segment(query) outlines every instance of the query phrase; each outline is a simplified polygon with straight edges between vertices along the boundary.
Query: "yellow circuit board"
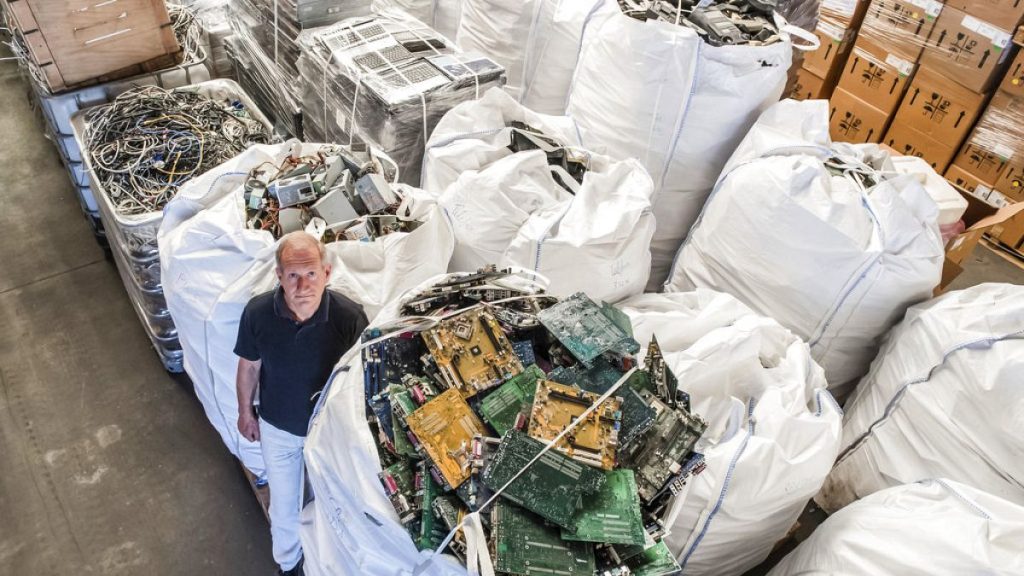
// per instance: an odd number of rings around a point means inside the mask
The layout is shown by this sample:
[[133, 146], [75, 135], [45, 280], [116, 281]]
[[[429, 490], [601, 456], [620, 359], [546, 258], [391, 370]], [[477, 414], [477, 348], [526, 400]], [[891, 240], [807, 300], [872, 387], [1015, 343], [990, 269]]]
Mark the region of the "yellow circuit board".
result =
[[437, 326], [421, 334], [448, 386], [459, 390], [463, 398], [470, 398], [482, 391], [497, 386], [523, 371], [523, 366], [496, 319], [488, 311], [475, 309], [443, 321]]
[[[610, 397], [558, 443], [555, 448], [571, 458], [585, 464], [606, 470], [614, 469], [621, 418], [621, 398]], [[528, 432], [531, 437], [546, 442], [553, 440], [567, 427], [574, 422], [598, 399], [600, 395], [582, 390], [575, 386], [561, 384], [543, 379], [538, 385], [533, 404]]]
[[485, 426], [456, 389], [449, 389], [428, 402], [413, 412], [406, 418], [409, 429], [414, 433], [429, 457], [445, 480], [452, 489], [456, 488], [471, 476], [470, 463], [472, 456], [472, 441], [475, 435], [487, 435]]

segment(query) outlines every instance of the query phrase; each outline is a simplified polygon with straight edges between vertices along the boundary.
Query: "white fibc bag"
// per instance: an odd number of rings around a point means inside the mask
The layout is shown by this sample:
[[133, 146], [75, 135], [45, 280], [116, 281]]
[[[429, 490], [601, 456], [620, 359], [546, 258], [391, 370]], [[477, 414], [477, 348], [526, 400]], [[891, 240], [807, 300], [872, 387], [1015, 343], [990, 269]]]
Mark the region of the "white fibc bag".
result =
[[902, 318], [908, 306], [928, 299], [941, 277], [943, 246], [936, 221], [939, 209], [916, 177], [888, 172], [892, 164], [878, 146], [831, 144], [826, 101], [782, 101], [766, 111], [731, 158], [701, 216], [675, 260], [666, 291], [685, 291], [701, 286], [730, 293], [761, 314], [774, 318], [809, 343], [815, 359], [824, 368], [832, 395], [842, 399], [865, 372], [887, 330]]
[[[656, 226], [651, 208], [653, 184], [645, 169], [634, 159], [617, 161], [576, 148], [577, 139], [569, 118], [534, 114], [499, 89], [491, 89], [479, 100], [460, 104], [444, 116], [429, 139], [424, 157], [423, 184], [449, 216], [456, 240], [450, 271], [471, 271], [493, 263], [501, 267], [520, 267], [537, 272], [549, 280], [548, 292], [563, 298], [581, 290], [594, 299], [614, 302], [643, 291], [650, 265], [650, 242]], [[572, 148], [574, 153], [586, 159], [588, 168], [579, 184], [559, 167], [550, 167], [546, 154], [539, 149], [514, 153], [509, 148], [513, 122], [525, 123]], [[559, 173], [568, 189], [555, 180]]]
[[828, 512], [890, 486], [941, 476], [964, 483], [1024, 506], [1024, 287], [1006, 284], [982, 284], [962, 291], [952, 292], [908, 310], [905, 320], [892, 330], [872, 367], [849, 402], [843, 432], [843, 451], [816, 501]]
[[567, 114], [578, 123], [583, 147], [618, 158], [637, 157], [653, 177], [657, 192], [654, 209], [658, 224], [652, 247], [653, 265], [648, 290], [656, 290], [666, 279], [673, 256], [693, 224], [725, 162], [761, 112], [782, 96], [794, 49], [788, 33], [807, 34], [784, 25], [781, 41], [767, 46], [740, 45], [715, 47], [704, 43], [695, 30], [656, 19], [645, 22], [617, 13], [587, 25], [582, 38], [582, 46], [568, 99]]
[[582, 36], [585, 28], [621, 11], [614, 0], [522, 0], [511, 2], [504, 0], [464, 0], [456, 41], [460, 48], [486, 54], [505, 68], [508, 81], [504, 89], [526, 107], [541, 113], [564, 114], [569, 89], [579, 54]]
[[682, 496], [671, 503], [664, 523], [670, 534], [664, 540], [682, 565], [684, 574], [739, 575], [762, 562], [793, 525], [809, 499], [818, 491], [839, 449], [842, 413], [827, 390], [823, 373], [810, 356], [807, 344], [771, 319], [757, 315], [733, 297], [704, 289], [689, 293], [645, 294], [624, 301], [619, 306], [631, 318], [635, 338], [645, 346], [656, 335], [667, 363], [690, 398], [693, 411], [710, 424], [695, 449], [704, 455], [707, 468], [690, 481]]
[[[241, 437], [237, 429], [238, 409], [235, 382], [238, 357], [233, 353], [241, 312], [252, 297], [277, 286], [274, 255], [277, 243], [269, 232], [247, 228], [242, 186], [250, 170], [267, 161], [279, 165], [296, 144], [290, 144], [254, 146], [235, 158], [190, 181], [166, 207], [158, 238], [164, 293], [183, 348], [185, 368], [208, 417], [230, 450], [257, 476], [262, 475], [263, 463], [259, 445]], [[422, 191], [396, 184], [410, 201], [410, 218], [424, 222], [411, 233], [395, 233], [371, 242], [334, 242], [326, 245], [333, 269], [328, 286], [357, 302], [371, 318], [385, 303], [425, 279], [445, 271], [453, 244], [452, 233], [434, 201]], [[313, 153], [323, 145], [302, 143], [302, 154]]]
[[768, 576], [799, 576], [813, 574], [830, 574], [850, 576], [906, 575], [939, 576], [985, 575], [992, 576], [1018, 576], [1024, 572], [1024, 507], [968, 485], [949, 480], [927, 480], [918, 483], [895, 486], [868, 496], [831, 516], [770, 572]]

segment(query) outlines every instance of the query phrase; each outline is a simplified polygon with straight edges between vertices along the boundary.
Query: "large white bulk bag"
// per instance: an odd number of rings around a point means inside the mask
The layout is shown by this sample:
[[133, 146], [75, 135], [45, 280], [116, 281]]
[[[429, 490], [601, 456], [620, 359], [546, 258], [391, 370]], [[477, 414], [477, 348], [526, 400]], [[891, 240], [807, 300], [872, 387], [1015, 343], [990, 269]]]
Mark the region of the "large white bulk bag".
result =
[[411, 15], [450, 40], [454, 41], [457, 33], [461, 17], [463, 0], [373, 0], [371, 7], [374, 13], [380, 14], [394, 9], [398, 9]]
[[839, 449], [842, 412], [827, 390], [822, 369], [814, 363], [806, 344], [776, 322], [755, 314], [730, 296], [705, 290], [687, 293], [639, 295], [620, 304], [633, 323], [635, 337], [644, 344], [654, 334], [683, 391], [689, 392], [693, 410], [710, 424], [695, 450], [704, 454], [707, 468], [691, 480], [684, 499], [673, 502], [665, 522], [670, 534], [664, 540], [678, 559], [685, 574], [739, 575], [762, 562], [793, 525], [809, 499], [818, 491]]
[[444, 116], [432, 134], [424, 156], [423, 183], [449, 217], [456, 240], [449, 271], [472, 271], [495, 262], [500, 267], [522, 267], [539, 273], [549, 280], [548, 292], [562, 298], [582, 290], [594, 299], [613, 302], [644, 290], [650, 266], [650, 242], [656, 228], [651, 206], [654, 184], [644, 168], [635, 159], [617, 160], [578, 149], [578, 153], [587, 157], [589, 167], [580, 185], [565, 174], [561, 180], [573, 186], [571, 192], [558, 183], [543, 151], [535, 150], [513, 153], [509, 148], [512, 122], [522, 122], [576, 149], [578, 140], [568, 118], [535, 114], [498, 89], [489, 90], [480, 100], [460, 104]]
[[880, 353], [847, 406], [843, 435], [844, 451], [816, 500], [828, 511], [836, 510], [855, 500], [891, 486], [940, 476], [965, 483], [1024, 506], [1024, 287], [1006, 284], [983, 284], [962, 291], [952, 292], [908, 310], [905, 320], [891, 332]]
[[[700, 218], [678, 255], [665, 290], [684, 291], [703, 286], [732, 294], [759, 313], [773, 318], [810, 343], [815, 360], [824, 368], [831, 391], [841, 399], [867, 370], [885, 332], [903, 317], [907, 307], [929, 298], [941, 277], [943, 246], [936, 221], [939, 209], [918, 180], [908, 175], [890, 175], [868, 164], [881, 164], [884, 171], [886, 155], [874, 145], [833, 145], [828, 138], [828, 111], [826, 101], [784, 101], [767, 110], [730, 160]], [[879, 182], [866, 189], [851, 174], [865, 173]]]
[[831, 516], [770, 572], [768, 576], [792, 576], [814, 574], [840, 574], [848, 576], [876, 576], [881, 574], [934, 576], [999, 575], [1011, 576], [1024, 574], [1024, 507], [964, 484], [949, 480], [929, 480], [918, 483], [892, 487], [868, 496]]
[[643, 22], [619, 13], [587, 25], [582, 40], [582, 46], [568, 99], [567, 114], [578, 122], [583, 147], [618, 158], [637, 157], [649, 171], [659, 192], [654, 207], [658, 225], [652, 248], [654, 262], [648, 288], [655, 291], [666, 279], [674, 255], [697, 216], [725, 162], [761, 112], [780, 98], [787, 80], [793, 46], [786, 32], [780, 42], [766, 46], [741, 45], [716, 47], [705, 44], [693, 29], [655, 20]]
[[[166, 207], [158, 238], [164, 292], [182, 344], [185, 368], [209, 419], [231, 451], [255, 474], [262, 475], [263, 463], [259, 445], [242, 438], [237, 429], [238, 408], [235, 381], [238, 359], [233, 351], [242, 310], [252, 297], [277, 286], [274, 256], [276, 242], [269, 232], [247, 228], [242, 185], [249, 171], [263, 162], [281, 163], [295, 145], [289, 144], [254, 147], [188, 183]], [[425, 279], [445, 271], [453, 243], [451, 231], [432, 198], [420, 190], [398, 185], [410, 202], [411, 218], [425, 222], [411, 233], [395, 233], [371, 242], [333, 242], [326, 246], [333, 267], [329, 287], [356, 301], [371, 318], [384, 304]], [[303, 143], [302, 154], [312, 153], [323, 145]]]
[[463, 0], [461, 18], [455, 43], [462, 49], [482, 52], [506, 68], [508, 81], [504, 88], [518, 101], [530, 109], [546, 114], [564, 114], [568, 93], [579, 54], [583, 29], [621, 11], [614, 0], [520, 0], [513, 2], [505, 0]]

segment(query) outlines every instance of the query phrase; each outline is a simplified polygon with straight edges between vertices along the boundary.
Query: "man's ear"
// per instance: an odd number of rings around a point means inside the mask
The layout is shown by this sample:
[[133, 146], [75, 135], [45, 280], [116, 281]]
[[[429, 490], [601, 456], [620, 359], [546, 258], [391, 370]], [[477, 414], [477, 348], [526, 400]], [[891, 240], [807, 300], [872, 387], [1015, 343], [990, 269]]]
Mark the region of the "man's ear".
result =
[[280, 280], [281, 282], [283, 276], [283, 272], [281, 268], [279, 267], [275, 267], [275, 273], [280, 283]]
[[325, 274], [326, 278], [330, 279], [332, 269], [332, 265], [327, 263], [324, 267]]

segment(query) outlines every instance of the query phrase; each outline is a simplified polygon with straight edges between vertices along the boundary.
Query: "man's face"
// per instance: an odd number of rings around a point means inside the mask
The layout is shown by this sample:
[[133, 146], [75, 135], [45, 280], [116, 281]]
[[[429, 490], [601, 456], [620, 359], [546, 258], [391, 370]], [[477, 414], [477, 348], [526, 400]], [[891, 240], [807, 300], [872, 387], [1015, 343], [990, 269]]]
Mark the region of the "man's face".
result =
[[316, 308], [320, 302], [330, 275], [330, 266], [322, 263], [317, 249], [311, 246], [300, 246], [287, 248], [281, 256], [281, 266], [276, 272], [285, 295], [285, 299], [292, 311], [297, 313], [310, 311]]

